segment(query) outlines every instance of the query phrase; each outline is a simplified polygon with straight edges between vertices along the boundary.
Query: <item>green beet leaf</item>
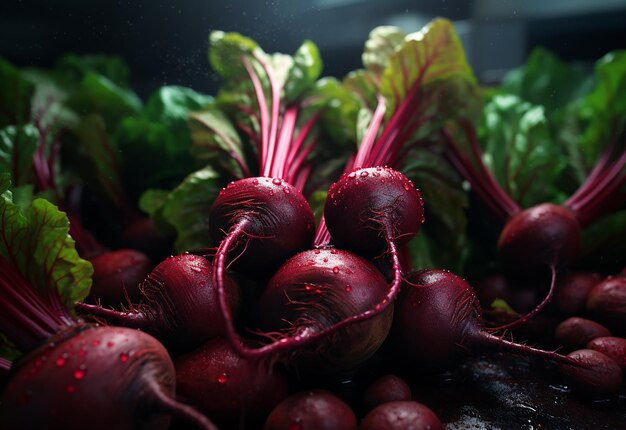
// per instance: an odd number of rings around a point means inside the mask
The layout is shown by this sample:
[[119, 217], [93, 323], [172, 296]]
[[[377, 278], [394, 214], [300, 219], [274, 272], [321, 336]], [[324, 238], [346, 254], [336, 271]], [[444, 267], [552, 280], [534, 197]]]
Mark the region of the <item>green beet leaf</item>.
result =
[[8, 174], [1, 174], [0, 180], [0, 255], [23, 275], [43, 297], [58, 297], [63, 305], [72, 310], [74, 302], [83, 300], [89, 292], [93, 270], [91, 263], [80, 258], [75, 248], [75, 242], [69, 235], [69, 222], [65, 213], [58, 210], [56, 206], [44, 199], [38, 198], [25, 208], [14, 203], [11, 191], [9, 190], [10, 180]]

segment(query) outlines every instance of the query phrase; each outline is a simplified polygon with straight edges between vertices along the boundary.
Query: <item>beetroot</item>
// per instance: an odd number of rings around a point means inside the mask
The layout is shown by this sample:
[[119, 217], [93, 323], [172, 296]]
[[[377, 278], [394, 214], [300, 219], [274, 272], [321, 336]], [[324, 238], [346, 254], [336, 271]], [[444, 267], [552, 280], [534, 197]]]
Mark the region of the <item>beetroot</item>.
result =
[[609, 336], [611, 335], [610, 331], [602, 325], [594, 321], [588, 319], [577, 317], [572, 317], [558, 324], [555, 333], [555, 340], [558, 345], [562, 345], [568, 351], [585, 348], [587, 344], [595, 338]]
[[90, 297], [102, 304], [116, 306], [128, 300], [134, 302], [138, 300], [141, 294], [139, 289], [139, 285], [155, 266], [147, 255], [132, 249], [121, 249], [102, 253], [90, 259], [94, 269], [93, 282]]
[[554, 294], [553, 301], [554, 308], [562, 314], [570, 316], [578, 314], [584, 311], [587, 297], [591, 289], [602, 280], [601, 275], [595, 273], [583, 272], [573, 272], [560, 279]]
[[[132, 304], [129, 310], [119, 311], [79, 302], [76, 307], [81, 313], [94, 315], [115, 324], [141, 329], [150, 333], [169, 345], [187, 348], [200, 344], [206, 340], [224, 333], [223, 323], [221, 318], [217, 301], [217, 293], [212, 280], [212, 265], [205, 257], [191, 254], [182, 254], [177, 256], [169, 257], [156, 266], [140, 286], [141, 300], [136, 304]], [[235, 313], [239, 306], [239, 288], [227, 277], [225, 281], [228, 306]]]
[[324, 209], [324, 217], [331, 236], [338, 246], [351, 250], [366, 257], [373, 257], [388, 249], [389, 242], [394, 241], [397, 247], [401, 247], [416, 235], [424, 219], [423, 203], [420, 193], [406, 177], [399, 172], [386, 167], [372, 167], [358, 169], [343, 174], [339, 180], [330, 187], [328, 197]]
[[346, 403], [328, 391], [318, 389], [294, 394], [282, 401], [271, 413], [266, 420], [263, 430], [356, 430], [357, 424], [355, 414]]
[[620, 367], [624, 372], [626, 369], [626, 339], [619, 337], [607, 336], [605, 337], [596, 337], [587, 344], [586, 348], [598, 351], [612, 358]]
[[[238, 348], [242, 354], [262, 356], [281, 351], [289, 351], [299, 348], [300, 364], [313, 371], [334, 372], [350, 371], [363, 362], [377, 350], [385, 339], [391, 325], [392, 311], [388, 297], [389, 288], [385, 279], [376, 267], [363, 258], [349, 252], [332, 248], [325, 248], [306, 251], [293, 257], [283, 264], [271, 279], [262, 295], [259, 306], [260, 318], [263, 330], [271, 334], [274, 341], [256, 349]], [[304, 345], [316, 344], [312, 349], [303, 349]]]
[[449, 271], [432, 269], [414, 272], [406, 276], [402, 288], [395, 305], [394, 323], [390, 335], [392, 342], [400, 357], [415, 370], [424, 372], [429, 369], [445, 370], [454, 365], [469, 353], [484, 350], [502, 350], [522, 355], [535, 356], [554, 361], [573, 364], [572, 360], [564, 356], [518, 344], [493, 335], [484, 329], [478, 300], [469, 284], [463, 279]]
[[609, 277], [595, 286], [589, 293], [587, 297], [586, 306], [587, 310], [599, 320], [615, 330], [618, 334], [626, 334], [626, 278], [620, 277]]
[[413, 401], [393, 401], [379, 405], [367, 414], [359, 425], [359, 430], [444, 430], [444, 426], [434, 412], [423, 404]]
[[220, 191], [211, 209], [209, 223], [212, 240], [220, 245], [215, 259], [218, 263], [225, 259], [226, 253], [233, 253], [236, 257], [237, 265], [249, 271], [268, 273], [290, 256], [306, 248], [312, 242], [314, 231], [314, 223], [313, 214], [308, 203], [299, 190], [281, 179], [266, 177], [253, 177], [233, 182]]
[[577, 260], [581, 250], [581, 228], [573, 212], [567, 208], [549, 203], [537, 205], [513, 215], [502, 230], [497, 245], [498, 251], [503, 262], [508, 268], [517, 267], [523, 270], [537, 271], [543, 267], [554, 265], [560, 265], [569, 266]]
[[622, 383], [622, 371], [619, 366], [613, 359], [602, 353], [591, 349], [583, 349], [572, 352], [567, 356], [578, 362], [584, 364], [584, 366], [574, 366], [566, 364], [560, 364], [559, 369], [563, 376], [575, 390], [587, 395], [604, 395], [616, 393], [620, 390]]
[[397, 401], [409, 401], [412, 397], [411, 389], [403, 379], [393, 374], [387, 374], [378, 378], [368, 386], [364, 394], [363, 404], [369, 410], [377, 406], [388, 402]]
[[179, 395], [199, 408], [221, 423], [232, 425], [240, 420], [253, 422], [265, 417], [288, 393], [288, 386], [286, 376], [276, 368], [271, 369], [254, 360], [244, 359], [235, 353], [225, 339], [214, 339], [188, 354], [179, 357], [175, 360], [176, 376]]

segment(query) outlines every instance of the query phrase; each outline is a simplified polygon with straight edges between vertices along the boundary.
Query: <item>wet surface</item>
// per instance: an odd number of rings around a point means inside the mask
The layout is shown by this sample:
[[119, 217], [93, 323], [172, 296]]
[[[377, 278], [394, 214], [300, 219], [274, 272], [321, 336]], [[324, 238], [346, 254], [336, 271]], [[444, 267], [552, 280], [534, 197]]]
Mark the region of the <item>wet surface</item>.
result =
[[581, 430], [588, 429], [601, 430], [626, 429], [626, 394], [623, 389], [621, 394], [603, 398], [588, 399], [572, 392], [563, 382], [554, 365], [538, 360], [499, 355], [472, 358], [454, 371], [413, 387], [415, 399], [431, 406], [449, 430], [482, 429], [570, 429]]

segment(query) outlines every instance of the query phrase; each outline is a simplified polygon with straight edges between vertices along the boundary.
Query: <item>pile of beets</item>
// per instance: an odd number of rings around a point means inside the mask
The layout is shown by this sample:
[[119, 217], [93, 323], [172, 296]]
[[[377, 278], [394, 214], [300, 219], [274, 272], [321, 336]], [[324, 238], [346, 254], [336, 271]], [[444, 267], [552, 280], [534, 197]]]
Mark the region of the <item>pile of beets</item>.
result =
[[[623, 154], [602, 166], [574, 197], [561, 206], [545, 203], [523, 211], [486, 172], [470, 162], [448, 129], [440, 128], [440, 142], [449, 162], [505, 224], [497, 246], [508, 275], [494, 276], [472, 286], [456, 273], [438, 268], [412, 270], [406, 244], [420, 232], [428, 205], [416, 185], [403, 174], [401, 146], [412, 133], [410, 117], [420, 114], [420, 86], [407, 85], [406, 97], [387, 117], [381, 101], [356, 152], [348, 157], [340, 177], [328, 188], [322, 217], [316, 217], [304, 194], [313, 123], [297, 123], [304, 106], [281, 98], [284, 89], [266, 57], [252, 54], [242, 59], [258, 109], [257, 168], [221, 189], [207, 216], [213, 247], [165, 257], [157, 264], [139, 249], [104, 250], [89, 258], [96, 272], [90, 296], [69, 310], [55, 294], [41, 295], [9, 260], [0, 259], [0, 331], [25, 354], [13, 363], [1, 361], [3, 391], [0, 400], [0, 422], [3, 429], [51, 428], [74, 429], [164, 429], [168, 428], [297, 430], [444, 429], [444, 425], [426, 402], [415, 402], [411, 389], [422, 376], [449, 371], [470, 355], [498, 351], [544, 360], [575, 392], [594, 399], [623, 394], [626, 363], [626, 270], [609, 276], [571, 270], [580, 252], [580, 230], [602, 213], [611, 192], [625, 183]], [[528, 298], [508, 280], [522, 271], [525, 281], [543, 285], [543, 296]], [[482, 307], [498, 298], [527, 311], [524, 315], [491, 311], [483, 316]], [[348, 394], [335, 388], [366, 373], [364, 389]], [[512, 340], [539, 332], [548, 348], [540, 349]], [[546, 315], [557, 321], [548, 334], [532, 325]], [[466, 139], [476, 139], [469, 125], [462, 124]], [[256, 133], [242, 125], [242, 133]]]

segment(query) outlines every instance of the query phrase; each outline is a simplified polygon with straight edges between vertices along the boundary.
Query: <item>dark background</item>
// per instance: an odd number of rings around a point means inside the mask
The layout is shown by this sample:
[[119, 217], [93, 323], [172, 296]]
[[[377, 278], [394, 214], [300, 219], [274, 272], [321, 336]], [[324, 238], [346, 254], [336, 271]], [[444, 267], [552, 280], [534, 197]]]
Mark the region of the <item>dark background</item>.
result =
[[256, 40], [268, 52], [293, 52], [303, 39], [310, 38], [320, 47], [325, 65], [325, 74], [340, 77], [361, 65], [360, 55], [369, 31], [375, 26], [386, 24], [398, 25], [406, 31], [415, 31], [435, 16], [444, 16], [454, 20], [476, 74], [481, 82], [496, 82], [505, 71], [522, 63], [531, 48], [538, 45], [546, 46], [565, 59], [591, 62], [610, 50], [626, 47], [626, 0], [306, 0], [155, 0], [151, 1], [73, 0], [62, 1], [4, 0], [0, 6], [0, 55], [19, 66], [50, 66], [62, 53], [107, 53], [121, 55], [130, 66], [133, 87], [143, 96], [162, 84], [177, 84], [189, 86], [199, 91], [213, 93], [218, 83], [207, 62], [207, 35], [214, 29], [239, 32]]

